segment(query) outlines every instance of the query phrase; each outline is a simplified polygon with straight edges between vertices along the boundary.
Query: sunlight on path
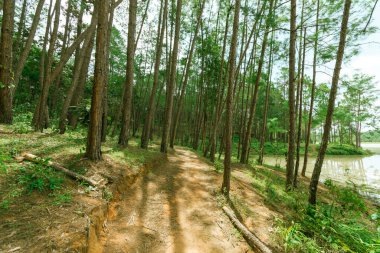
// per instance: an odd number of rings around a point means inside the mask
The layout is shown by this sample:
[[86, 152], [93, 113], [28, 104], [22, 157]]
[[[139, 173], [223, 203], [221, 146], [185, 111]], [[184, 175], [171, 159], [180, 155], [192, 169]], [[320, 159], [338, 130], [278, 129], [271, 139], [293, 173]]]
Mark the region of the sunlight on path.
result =
[[215, 194], [218, 190], [220, 174], [215, 173], [210, 166], [201, 160], [191, 151], [180, 149], [173, 153], [168, 155], [168, 161], [153, 169], [131, 188], [123, 197], [123, 201], [114, 206], [115, 217], [112, 221], [108, 221], [108, 233], [105, 252], [228, 252], [251, 252], [246, 244], [217, 205]]

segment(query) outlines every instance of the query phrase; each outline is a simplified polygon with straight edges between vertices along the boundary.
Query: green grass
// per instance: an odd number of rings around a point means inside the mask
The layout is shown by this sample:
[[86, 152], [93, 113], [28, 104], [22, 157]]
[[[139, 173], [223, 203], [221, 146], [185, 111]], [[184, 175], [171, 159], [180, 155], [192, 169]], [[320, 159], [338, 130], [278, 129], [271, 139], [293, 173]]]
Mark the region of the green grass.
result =
[[365, 199], [352, 189], [347, 187], [340, 187], [335, 185], [331, 182], [326, 182], [329, 191], [324, 193], [319, 193], [319, 202], [315, 211], [309, 208], [307, 200], [308, 194], [308, 187], [302, 183], [297, 190], [290, 192], [284, 192], [285, 178], [274, 173], [269, 170], [252, 168], [247, 174], [251, 181], [252, 185], [264, 198], [265, 202], [270, 208], [283, 215], [283, 219], [276, 219], [277, 235], [286, 252], [380, 252], [380, 209], [375, 208], [364, 200]]

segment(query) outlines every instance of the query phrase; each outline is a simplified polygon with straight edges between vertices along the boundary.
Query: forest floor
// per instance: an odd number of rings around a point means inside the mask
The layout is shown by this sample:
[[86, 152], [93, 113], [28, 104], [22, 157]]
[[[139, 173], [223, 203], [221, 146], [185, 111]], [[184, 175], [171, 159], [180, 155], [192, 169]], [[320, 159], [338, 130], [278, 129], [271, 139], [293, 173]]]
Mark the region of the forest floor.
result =
[[185, 149], [177, 149], [168, 155], [167, 161], [145, 173], [143, 177], [124, 193], [122, 200], [117, 202], [112, 205], [115, 215], [107, 224], [108, 233], [104, 247], [104, 252], [244, 252], [251, 252], [244, 240], [235, 229], [223, 212], [217, 200], [221, 179], [220, 175], [208, 164], [197, 157], [195, 153]]
[[[121, 150], [108, 142], [103, 146], [104, 160], [96, 164], [82, 158], [83, 140], [83, 133], [73, 133], [62, 136], [53, 132], [16, 134], [11, 129], [0, 126], [0, 152], [1, 156], [0, 185], [0, 252], [83, 252], [87, 251], [92, 252], [253, 252], [223, 212], [221, 207], [226, 204], [224, 198], [219, 194], [222, 177], [211, 164], [188, 149], [180, 148], [164, 156], [157, 151], [158, 147], [152, 147], [149, 152], [142, 152], [133, 141], [127, 150]], [[40, 170], [47, 171], [47, 166], [16, 161], [12, 156], [19, 156], [23, 152], [28, 152], [57, 162], [72, 170], [98, 181], [105, 181], [103, 189], [97, 189], [70, 179], [54, 171], [38, 174]], [[263, 241], [268, 240], [271, 224], [264, 220], [255, 224], [263, 236]], [[50, 189], [51, 181], [63, 181], [55, 190]], [[41, 189], [37, 186], [45, 177], [49, 180], [42, 184]]]
[[[284, 252], [284, 244], [291, 252], [321, 252], [324, 238], [319, 239], [316, 233], [311, 240], [301, 232], [320, 229], [318, 223], [312, 229], [302, 222], [305, 218], [308, 179], [301, 179], [299, 190], [289, 193], [283, 192], [284, 174], [281, 169], [264, 166], [244, 166], [234, 163], [232, 173], [230, 199], [228, 203], [220, 193], [222, 174], [220, 167], [186, 148], [178, 147], [165, 156], [160, 153], [156, 145], [143, 152], [133, 139], [127, 149], [120, 149], [112, 138], [103, 145], [103, 161], [96, 163], [83, 159], [84, 132], [69, 132], [62, 136], [53, 132], [17, 134], [10, 128], [0, 126], [0, 252], [253, 252], [222, 210], [222, 206], [230, 205], [242, 222], [263, 242], [276, 252]], [[96, 188], [74, 181], [55, 171], [47, 173], [44, 165], [33, 165], [27, 162], [19, 163], [12, 157], [28, 152], [56, 161], [70, 169], [102, 183], [103, 188]], [[328, 210], [337, 210], [334, 219], [341, 219], [336, 224], [353, 221], [342, 220], [344, 210], [339, 207], [368, 205], [346, 191], [331, 192], [325, 187], [320, 187], [319, 197]], [[366, 210], [358, 212], [360, 224], [371, 229], [366, 236], [371, 236], [378, 223], [367, 218], [377, 210], [369, 204]], [[346, 244], [344, 234], [337, 239], [338, 247], [341, 240]], [[339, 203], [340, 195], [352, 198]], [[338, 235], [330, 233], [333, 239]]]

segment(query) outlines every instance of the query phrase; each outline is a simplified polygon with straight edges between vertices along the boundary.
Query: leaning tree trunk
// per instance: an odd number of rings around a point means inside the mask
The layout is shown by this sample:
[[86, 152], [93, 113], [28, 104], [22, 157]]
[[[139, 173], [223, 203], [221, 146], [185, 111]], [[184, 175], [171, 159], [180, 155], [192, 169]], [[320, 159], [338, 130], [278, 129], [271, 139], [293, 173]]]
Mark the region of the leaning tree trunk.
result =
[[235, 75], [236, 53], [237, 41], [239, 25], [240, 5], [240, 0], [236, 0], [235, 5], [234, 17], [232, 39], [231, 37], [231, 42], [228, 67], [228, 86], [226, 104], [226, 109], [225, 146], [224, 169], [223, 177], [223, 181], [221, 190], [224, 195], [228, 197], [230, 189], [231, 163], [232, 144], [233, 126], [233, 99], [234, 79]]
[[106, 65], [107, 58], [106, 57], [106, 53], [108, 29], [108, 23], [109, 5], [108, 1], [98, 0], [95, 3], [94, 12], [98, 11], [98, 21], [96, 43], [95, 68], [94, 71], [94, 84], [92, 92], [92, 96], [90, 114], [90, 119], [88, 131], [86, 151], [86, 157], [92, 160], [101, 160], [101, 139], [102, 117], [103, 108], [102, 107], [103, 103], [102, 103], [105, 79]]
[[348, 24], [350, 14], [351, 0], [345, 0], [344, 9], [341, 27], [339, 45], [338, 49], [336, 62], [333, 75], [326, 117], [322, 139], [316, 163], [313, 172], [311, 179], [309, 190], [309, 203], [315, 206], [316, 202], [317, 189], [320, 175], [328, 143], [332, 122], [338, 86], [339, 80], [344, 54]]
[[[244, 164], [248, 163], [249, 148], [251, 141], [252, 129], [253, 121], [255, 114], [257, 103], [259, 89], [259, 85], [261, 78], [262, 71], [268, 39], [268, 35], [271, 23], [271, 19], [267, 17], [265, 32], [260, 56], [256, 78], [255, 82], [254, 95], [253, 93], [250, 109], [250, 113], [247, 126], [245, 133], [245, 137], [243, 141], [241, 156], [240, 161], [243, 165]], [[271, 16], [274, 4], [274, 0], [270, 0], [269, 16]]]
[[49, 90], [52, 80], [51, 78], [53, 61], [56, 41], [58, 36], [58, 32], [60, 17], [60, 1], [62, 0], [57, 0], [55, 4], [55, 16], [52, 33], [50, 39], [48, 52], [47, 56], [45, 77], [43, 81], [42, 88], [37, 107], [36, 108], [36, 119], [34, 123], [35, 130], [38, 131], [38, 130], [42, 132], [43, 130], [48, 124], [46, 120], [48, 116], [46, 113], [47, 111], [47, 103], [49, 92]]
[[167, 151], [168, 142], [171, 123], [172, 119], [173, 101], [173, 94], [175, 89], [177, 60], [178, 55], [179, 41], [181, 22], [182, 0], [177, 0], [176, 12], [175, 31], [173, 47], [173, 51], [171, 55], [170, 75], [167, 89], [166, 94], [165, 115], [163, 125], [164, 123], [163, 129], [161, 145], [161, 152], [166, 153]]
[[0, 123], [11, 124], [13, 119], [12, 106], [12, 100], [11, 89], [13, 81], [12, 60], [13, 35], [14, 23], [14, 18], [15, 6], [14, 1], [8, 0], [10, 1], [4, 1], [3, 6], [3, 12], [1, 32], [0, 51]]
[[127, 62], [126, 79], [123, 97], [123, 109], [122, 114], [121, 129], [118, 143], [124, 147], [128, 145], [130, 126], [132, 105], [133, 79], [134, 81], [134, 63], [135, 43], [136, 23], [137, 0], [130, 0], [129, 9], [128, 39], [127, 58]]
[[12, 96], [14, 96], [14, 94], [17, 88], [23, 70], [28, 56], [32, 46], [34, 39], [38, 26], [40, 20], [41, 12], [43, 8], [45, 1], [46, 0], [39, 0], [32, 23], [27, 40], [25, 43], [23, 50], [22, 49], [16, 65], [15, 67], [14, 80], [14, 87], [12, 92]]
[[[92, 17], [91, 26], [93, 30], [87, 37], [84, 41], [82, 48], [80, 51], [77, 63], [76, 62], [76, 67], [70, 88], [68, 89], [66, 97], [63, 104], [60, 116], [59, 123], [59, 128], [60, 134], [64, 134], [66, 130], [66, 125], [67, 117], [70, 105], [73, 99], [74, 93], [77, 89], [79, 82], [82, 70], [86, 70], [83, 67], [86, 58], [86, 54], [91, 52], [90, 50], [88, 53], [87, 47], [92, 49], [93, 45], [93, 34], [95, 31], [97, 20], [97, 15], [95, 12]], [[86, 73], [87, 75], [87, 70]]]

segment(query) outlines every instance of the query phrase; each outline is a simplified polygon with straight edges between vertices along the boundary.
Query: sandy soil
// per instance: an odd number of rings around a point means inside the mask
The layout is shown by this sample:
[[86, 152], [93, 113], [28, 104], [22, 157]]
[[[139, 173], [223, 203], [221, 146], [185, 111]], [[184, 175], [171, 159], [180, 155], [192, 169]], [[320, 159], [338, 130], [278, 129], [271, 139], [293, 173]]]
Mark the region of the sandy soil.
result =
[[216, 193], [219, 189], [221, 175], [215, 172], [208, 164], [197, 157], [193, 152], [181, 148], [168, 155], [168, 161], [154, 168], [148, 172], [128, 190], [123, 193], [122, 200], [113, 204], [109, 211], [109, 218], [106, 224], [107, 235], [104, 244], [104, 252], [232, 252], [252, 252], [249, 247], [222, 212], [216, 199]]

